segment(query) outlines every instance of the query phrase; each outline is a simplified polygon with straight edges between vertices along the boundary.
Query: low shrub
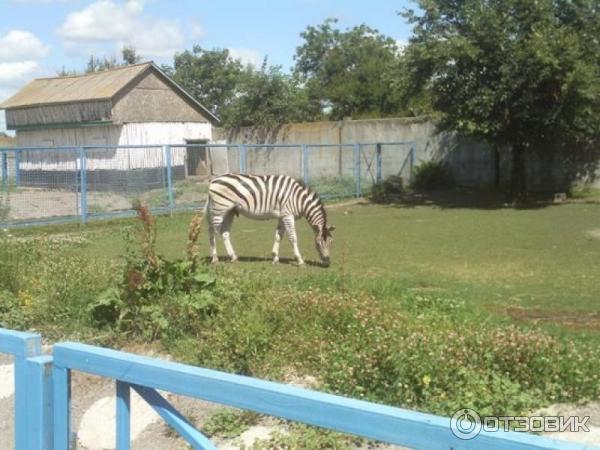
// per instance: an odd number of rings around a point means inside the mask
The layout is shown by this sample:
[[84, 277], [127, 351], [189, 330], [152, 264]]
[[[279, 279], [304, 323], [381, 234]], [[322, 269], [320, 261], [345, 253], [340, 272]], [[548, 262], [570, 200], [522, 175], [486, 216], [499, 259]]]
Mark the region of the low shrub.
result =
[[417, 190], [432, 190], [452, 188], [455, 184], [447, 167], [444, 163], [437, 161], [424, 161], [415, 168], [413, 174], [412, 187]]
[[404, 192], [403, 178], [396, 175], [391, 175], [381, 182], [373, 185], [370, 194], [370, 198], [373, 202], [380, 203], [386, 203], [398, 199], [400, 195]]

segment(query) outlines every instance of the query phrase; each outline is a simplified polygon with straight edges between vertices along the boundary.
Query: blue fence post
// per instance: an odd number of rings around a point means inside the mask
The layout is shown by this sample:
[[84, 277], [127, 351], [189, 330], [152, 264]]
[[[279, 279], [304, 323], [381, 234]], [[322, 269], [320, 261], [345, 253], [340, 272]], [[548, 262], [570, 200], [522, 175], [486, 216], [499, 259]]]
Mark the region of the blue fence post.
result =
[[116, 386], [116, 450], [130, 450], [130, 394], [131, 390], [129, 384], [118, 380], [117, 379]]
[[27, 412], [27, 435], [28, 445], [27, 449], [31, 450], [52, 449], [53, 413], [52, 382], [52, 356], [37, 356], [26, 360], [27, 384], [28, 393]]
[[69, 368], [59, 367], [55, 365], [52, 370], [53, 384], [53, 399], [54, 403], [53, 412], [53, 433], [54, 449], [59, 450], [66, 450], [70, 448], [71, 439], [70, 432], [71, 423], [70, 418], [71, 386], [71, 372]]
[[239, 165], [240, 173], [246, 173], [247, 169], [247, 146], [243, 144], [239, 144]]
[[21, 151], [16, 149], [15, 154], [15, 186], [20, 186], [21, 182], [20, 164], [21, 156]]
[[88, 219], [87, 187], [87, 162], [86, 155], [84, 146], [79, 148], [80, 164], [80, 209], [81, 219], [82, 223], [86, 223]]
[[309, 184], [309, 149], [308, 145], [304, 144], [302, 144], [302, 159], [303, 181], [306, 186], [307, 185]]
[[361, 153], [361, 144], [357, 142], [354, 146], [354, 153], [355, 175], [355, 195], [358, 199], [361, 195], [361, 159], [360, 161]]
[[163, 152], [166, 163], [167, 179], [168, 206], [171, 211], [174, 207], [175, 206], [174, 202], [173, 183], [172, 168], [172, 164], [171, 147], [167, 145], [163, 147]]
[[409, 165], [409, 183], [412, 184], [413, 182], [414, 171], [415, 155], [415, 145], [416, 144], [412, 143], [410, 148]]
[[28, 373], [27, 358], [34, 357], [41, 354], [41, 336], [32, 333], [12, 332], [9, 330], [2, 330], [3, 338], [5, 342], [0, 341], [0, 343], [12, 347], [11, 353], [14, 357], [14, 384], [15, 388], [14, 395], [14, 412], [15, 448], [19, 449], [24, 448], [28, 448], [29, 435], [28, 418], [28, 414], [30, 410], [31, 397], [31, 391], [28, 382]]
[[377, 142], [376, 147], [376, 183], [381, 183], [382, 179], [382, 144]]
[[2, 154], [1, 164], [2, 168], [2, 180], [3, 188], [6, 189], [8, 188], [8, 166], [7, 155], [6, 151], [3, 151]]

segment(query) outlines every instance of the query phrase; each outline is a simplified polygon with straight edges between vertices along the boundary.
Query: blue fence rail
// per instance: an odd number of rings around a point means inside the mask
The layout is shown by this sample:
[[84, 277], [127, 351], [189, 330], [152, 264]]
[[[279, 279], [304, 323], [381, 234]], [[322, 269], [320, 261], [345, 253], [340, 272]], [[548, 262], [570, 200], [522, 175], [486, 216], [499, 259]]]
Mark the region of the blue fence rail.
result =
[[360, 197], [369, 192], [370, 187], [390, 175], [402, 175], [408, 183], [412, 176], [415, 154], [415, 142], [398, 142], [339, 144], [216, 144], [72, 147], [64, 148], [0, 148], [0, 172], [2, 179], [0, 190], [0, 228], [78, 221], [85, 223], [90, 220], [134, 215], [132, 201], [138, 199], [145, 201], [154, 213], [165, 213], [198, 208], [204, 203], [207, 176], [231, 172], [266, 174], [287, 174], [302, 180], [319, 192], [323, 198]]
[[195, 449], [215, 449], [214, 444], [199, 431], [164, 398], [156, 390], [161, 390], [359, 436], [387, 443], [427, 450], [461, 450], [465, 449], [516, 450], [550, 449], [557, 450], [578, 450], [598, 448], [553, 440], [523, 433], [499, 431], [495, 432], [483, 431], [471, 440], [461, 440], [451, 432], [450, 419], [446, 418], [309, 390], [272, 382], [145, 357], [123, 352], [77, 343], [59, 343], [54, 346], [53, 356], [40, 356], [40, 338], [36, 335], [0, 329], [0, 352], [12, 354], [20, 368], [14, 374], [18, 383], [15, 395], [16, 410], [15, 419], [16, 449], [41, 449], [68, 450], [73, 440], [70, 429], [71, 371], [79, 371], [112, 379], [116, 381], [116, 449], [123, 450], [130, 449], [130, 390], [135, 390], [174, 429]]

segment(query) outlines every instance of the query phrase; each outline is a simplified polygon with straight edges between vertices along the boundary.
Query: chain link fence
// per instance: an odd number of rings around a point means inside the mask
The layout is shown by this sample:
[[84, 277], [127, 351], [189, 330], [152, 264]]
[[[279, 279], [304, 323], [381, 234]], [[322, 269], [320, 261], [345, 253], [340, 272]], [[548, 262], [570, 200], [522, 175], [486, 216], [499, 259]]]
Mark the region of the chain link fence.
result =
[[415, 145], [412, 141], [393, 143], [321, 144], [212, 144], [53, 148], [12, 148], [0, 149], [0, 227], [20, 226], [75, 221], [87, 222], [94, 219], [134, 215], [133, 204], [137, 201], [143, 201], [156, 213], [202, 208], [205, 201], [210, 177], [226, 173], [286, 174], [304, 182], [326, 199], [362, 196], [368, 194], [373, 185], [391, 175], [398, 175], [409, 181], [413, 170]]

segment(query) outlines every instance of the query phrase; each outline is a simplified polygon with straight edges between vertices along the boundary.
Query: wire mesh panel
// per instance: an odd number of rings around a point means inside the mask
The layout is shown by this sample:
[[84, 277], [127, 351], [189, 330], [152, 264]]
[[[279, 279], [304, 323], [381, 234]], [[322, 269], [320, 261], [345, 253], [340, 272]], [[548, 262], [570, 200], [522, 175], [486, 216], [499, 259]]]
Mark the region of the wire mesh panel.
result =
[[399, 176], [403, 179], [404, 185], [408, 185], [411, 181], [414, 167], [414, 143], [410, 142], [404, 143], [384, 143], [378, 144], [381, 148], [381, 173], [382, 179], [392, 176]]
[[55, 149], [51, 148], [35, 148], [37, 149], [13, 150], [4, 152], [2, 158], [2, 194], [0, 198], [0, 223], [13, 224], [26, 223], [38, 220], [45, 221], [72, 216], [77, 216], [79, 212], [79, 195], [80, 183], [78, 175], [80, 156], [78, 149], [68, 148]]
[[241, 159], [244, 165], [241, 172], [263, 175], [270, 175], [274, 174], [287, 175], [297, 179], [301, 179], [303, 175], [302, 165], [303, 157], [301, 145], [247, 145], [245, 153]]
[[200, 207], [206, 202], [209, 181], [211, 176], [223, 174], [228, 172], [228, 150], [226, 145], [193, 144], [189, 145], [170, 146], [173, 164], [172, 173], [172, 195], [174, 208], [181, 209], [192, 209]]
[[85, 159], [85, 177], [87, 192], [87, 212], [90, 216], [103, 215], [124, 211], [131, 210], [135, 201], [140, 200], [151, 208], [167, 208], [169, 204], [169, 198], [167, 186], [167, 161], [166, 148], [159, 146], [149, 146], [147, 147], [90, 147], [84, 149]]
[[355, 147], [351, 144], [345, 144], [341, 145], [307, 145], [306, 148], [307, 155], [305, 159], [307, 162], [307, 167], [306, 171], [308, 180], [308, 184], [324, 198], [350, 197], [356, 195], [356, 180]]

